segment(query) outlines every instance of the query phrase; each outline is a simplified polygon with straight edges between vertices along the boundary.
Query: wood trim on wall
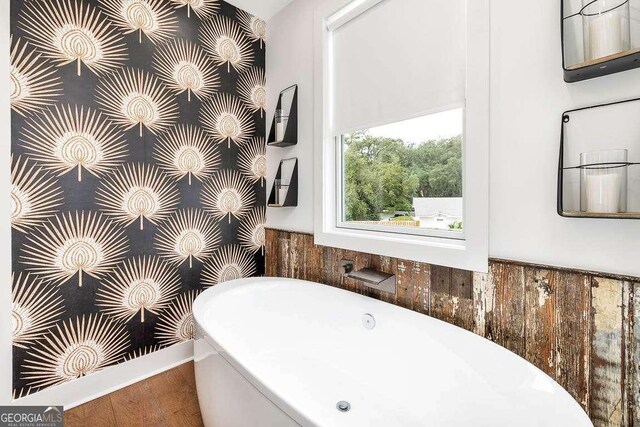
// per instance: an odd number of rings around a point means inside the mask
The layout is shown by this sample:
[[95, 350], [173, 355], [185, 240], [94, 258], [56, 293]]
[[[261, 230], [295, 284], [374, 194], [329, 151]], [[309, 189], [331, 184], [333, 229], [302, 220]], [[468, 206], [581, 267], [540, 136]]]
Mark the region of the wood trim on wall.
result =
[[[508, 349], [529, 361], [552, 377], [576, 399], [589, 415], [595, 426], [636, 426], [640, 424], [640, 279], [540, 266], [501, 260], [491, 260], [488, 275], [410, 261], [315, 245], [313, 235], [266, 229], [266, 275], [308, 280], [346, 289], [434, 317], [476, 333]], [[395, 294], [387, 294], [366, 288], [356, 281], [341, 276], [340, 263], [342, 259], [354, 260], [356, 268], [367, 267], [397, 275], [397, 290]]]

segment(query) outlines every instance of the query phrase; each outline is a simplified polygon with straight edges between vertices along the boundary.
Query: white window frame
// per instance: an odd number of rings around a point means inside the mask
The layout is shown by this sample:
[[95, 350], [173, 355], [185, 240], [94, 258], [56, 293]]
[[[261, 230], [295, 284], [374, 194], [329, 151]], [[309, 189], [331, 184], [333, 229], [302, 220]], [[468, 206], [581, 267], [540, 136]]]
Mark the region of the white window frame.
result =
[[[341, 175], [338, 170], [340, 158], [336, 141], [331, 132], [331, 34], [334, 29], [384, 0], [329, 0], [314, 12], [314, 97], [315, 101], [314, 124], [314, 229], [315, 243], [320, 245], [481, 272], [488, 272], [489, 206], [489, 139], [490, 119], [489, 115], [490, 17], [490, 0], [467, 0], [467, 63], [463, 161], [464, 239], [459, 239], [412, 234], [367, 229], [360, 227], [341, 228], [338, 219], [341, 204], [339, 188]], [[352, 2], [351, 11], [336, 19], [334, 15]], [[399, 117], [399, 121], [410, 117]]]

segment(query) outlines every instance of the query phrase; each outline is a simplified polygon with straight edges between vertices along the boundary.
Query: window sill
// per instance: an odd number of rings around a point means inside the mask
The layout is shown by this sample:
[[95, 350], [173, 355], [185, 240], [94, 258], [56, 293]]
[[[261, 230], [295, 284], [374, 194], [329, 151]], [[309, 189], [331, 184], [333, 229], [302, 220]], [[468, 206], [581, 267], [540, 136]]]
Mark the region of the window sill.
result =
[[489, 269], [485, 251], [481, 248], [475, 248], [467, 242], [469, 241], [416, 235], [386, 233], [382, 232], [339, 228], [333, 228], [315, 233], [314, 242], [319, 245], [396, 258], [480, 272], [485, 272]]
[[363, 231], [368, 231], [380, 235], [404, 237], [417, 236], [425, 238], [433, 238], [437, 240], [450, 240], [465, 241], [465, 233], [461, 230], [457, 231], [453, 230], [416, 227], [409, 227], [389, 225], [373, 225], [363, 224], [356, 222], [338, 222], [337, 226], [337, 230], [358, 232]]

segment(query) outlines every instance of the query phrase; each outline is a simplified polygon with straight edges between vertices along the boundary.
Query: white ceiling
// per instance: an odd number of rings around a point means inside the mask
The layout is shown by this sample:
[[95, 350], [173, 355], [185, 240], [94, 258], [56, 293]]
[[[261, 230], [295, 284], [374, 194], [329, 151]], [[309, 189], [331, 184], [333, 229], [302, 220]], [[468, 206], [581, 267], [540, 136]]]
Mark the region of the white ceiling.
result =
[[226, 0], [227, 2], [256, 16], [266, 21], [269, 19], [294, 0]]

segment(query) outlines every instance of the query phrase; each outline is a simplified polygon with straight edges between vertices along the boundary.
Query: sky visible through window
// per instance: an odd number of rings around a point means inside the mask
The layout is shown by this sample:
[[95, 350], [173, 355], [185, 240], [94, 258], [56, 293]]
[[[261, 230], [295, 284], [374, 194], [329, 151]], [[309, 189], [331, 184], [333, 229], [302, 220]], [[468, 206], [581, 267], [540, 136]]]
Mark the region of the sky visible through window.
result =
[[416, 144], [425, 142], [431, 140], [439, 140], [452, 138], [461, 134], [463, 115], [463, 109], [460, 108], [403, 121], [368, 129], [367, 134], [376, 137], [380, 137], [400, 139], [407, 143], [412, 143]]

